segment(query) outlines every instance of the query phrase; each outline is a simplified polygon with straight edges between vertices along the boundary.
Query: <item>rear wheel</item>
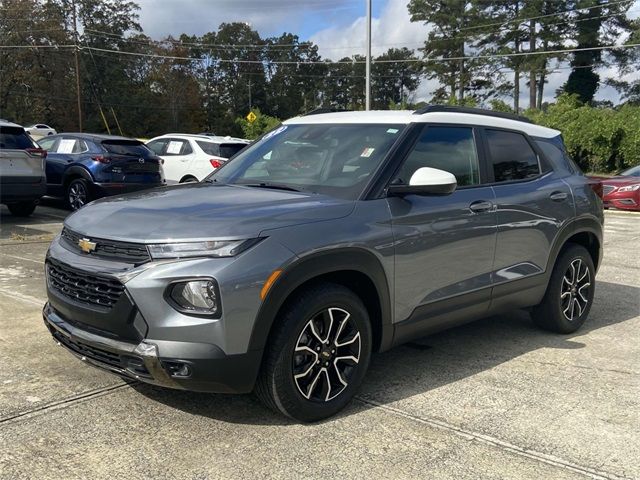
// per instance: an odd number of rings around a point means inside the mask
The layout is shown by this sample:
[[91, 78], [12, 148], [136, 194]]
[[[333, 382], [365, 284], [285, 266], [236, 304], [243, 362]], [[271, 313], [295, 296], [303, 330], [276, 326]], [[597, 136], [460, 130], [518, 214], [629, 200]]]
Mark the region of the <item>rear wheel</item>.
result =
[[571, 244], [560, 255], [553, 270], [548, 287], [542, 302], [532, 311], [532, 316], [536, 324], [545, 329], [560, 333], [572, 333], [579, 329], [587, 318], [592, 305], [595, 291], [595, 268], [589, 252], [581, 245]]
[[15, 203], [7, 205], [7, 207], [14, 216], [23, 217], [27, 217], [31, 215], [34, 211], [36, 207], [35, 202], [31, 201], [24, 202]]
[[369, 364], [372, 345], [371, 327], [367, 311], [359, 297], [347, 288], [335, 284], [325, 283], [308, 288], [287, 304], [270, 337], [261, 373], [256, 386], [256, 394], [269, 407], [299, 421], [308, 422], [320, 420], [334, 415], [349, 403], [361, 384]]
[[77, 178], [70, 182], [67, 188], [67, 202], [70, 208], [75, 211], [81, 208], [92, 200], [91, 192], [87, 181], [82, 178]]

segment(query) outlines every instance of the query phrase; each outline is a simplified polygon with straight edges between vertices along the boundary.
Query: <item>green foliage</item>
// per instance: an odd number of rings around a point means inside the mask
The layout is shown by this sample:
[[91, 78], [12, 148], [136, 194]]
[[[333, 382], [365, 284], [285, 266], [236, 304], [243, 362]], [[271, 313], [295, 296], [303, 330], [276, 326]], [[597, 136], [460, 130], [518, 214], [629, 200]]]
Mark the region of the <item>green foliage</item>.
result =
[[505, 102], [501, 100], [497, 99], [492, 99], [489, 103], [491, 110], [497, 111], [500, 112], [513, 113], [513, 110], [511, 106], [510, 106]]
[[245, 117], [240, 117], [235, 120], [235, 123], [241, 127], [244, 138], [251, 140], [255, 139], [267, 132], [280, 125], [281, 121], [277, 118], [267, 115], [261, 113], [259, 109], [252, 109], [251, 111], [257, 116], [256, 120], [252, 123], [248, 121]]
[[627, 104], [618, 109], [593, 107], [580, 102], [578, 95], [562, 94], [557, 102], [548, 106], [547, 112], [533, 111], [524, 112], [535, 122], [548, 127], [557, 129], [562, 132], [568, 152], [584, 171], [612, 172], [624, 168], [640, 164], [640, 107]]

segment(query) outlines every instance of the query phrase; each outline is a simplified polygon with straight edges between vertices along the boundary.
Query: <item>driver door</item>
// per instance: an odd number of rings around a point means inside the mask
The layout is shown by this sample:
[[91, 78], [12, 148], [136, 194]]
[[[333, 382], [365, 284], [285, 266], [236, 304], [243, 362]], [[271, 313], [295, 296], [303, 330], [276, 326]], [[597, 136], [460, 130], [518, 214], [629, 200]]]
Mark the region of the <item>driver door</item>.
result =
[[[395, 244], [395, 318], [401, 321], [405, 319], [418, 330], [435, 330], [450, 323], [457, 323], [464, 318], [481, 315], [488, 310], [491, 296], [492, 273], [497, 232], [494, 192], [491, 187], [481, 184], [483, 176], [474, 128], [463, 126], [427, 126], [422, 131], [418, 140], [393, 178], [395, 184], [408, 184], [414, 172], [420, 167], [430, 167], [448, 171], [456, 176], [458, 187], [452, 194], [439, 196], [410, 194], [388, 198]], [[408, 330], [398, 330], [401, 335]]]

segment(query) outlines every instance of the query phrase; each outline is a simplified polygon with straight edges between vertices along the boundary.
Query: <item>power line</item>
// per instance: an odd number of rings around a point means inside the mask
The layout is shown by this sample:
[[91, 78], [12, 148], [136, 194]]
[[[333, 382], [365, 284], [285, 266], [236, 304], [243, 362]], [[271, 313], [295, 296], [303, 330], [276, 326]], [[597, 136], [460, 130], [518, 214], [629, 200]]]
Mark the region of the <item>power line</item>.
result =
[[501, 26], [513, 23], [524, 23], [533, 20], [552, 17], [580, 11], [586, 11], [598, 8], [605, 8], [609, 6], [624, 3], [633, 3], [633, 0], [616, 0], [608, 3], [587, 7], [579, 8], [537, 16], [522, 18], [518, 18], [506, 21], [471, 26], [458, 29], [458, 31], [464, 31], [489, 27], [496, 26]]

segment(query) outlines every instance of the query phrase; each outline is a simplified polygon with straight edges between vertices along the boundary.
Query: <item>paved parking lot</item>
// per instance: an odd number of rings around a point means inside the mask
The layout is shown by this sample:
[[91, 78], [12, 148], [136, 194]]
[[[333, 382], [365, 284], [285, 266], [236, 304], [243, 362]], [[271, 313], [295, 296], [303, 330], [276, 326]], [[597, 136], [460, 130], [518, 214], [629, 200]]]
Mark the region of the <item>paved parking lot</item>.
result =
[[48, 242], [59, 231], [66, 212], [49, 203], [28, 220], [13, 218], [3, 206], [0, 213], [0, 478], [179, 478], [190, 479], [237, 478], [492, 478], [640, 478], [640, 215], [606, 212], [605, 255], [590, 320], [582, 331], [566, 336], [544, 333], [533, 327], [526, 312], [517, 312], [476, 322], [375, 356], [364, 386], [356, 400], [340, 416], [315, 425], [297, 425], [265, 409], [251, 396], [206, 395], [160, 389], [127, 382], [85, 365], [54, 344], [43, 325], [40, 311], [45, 300], [43, 261]]

